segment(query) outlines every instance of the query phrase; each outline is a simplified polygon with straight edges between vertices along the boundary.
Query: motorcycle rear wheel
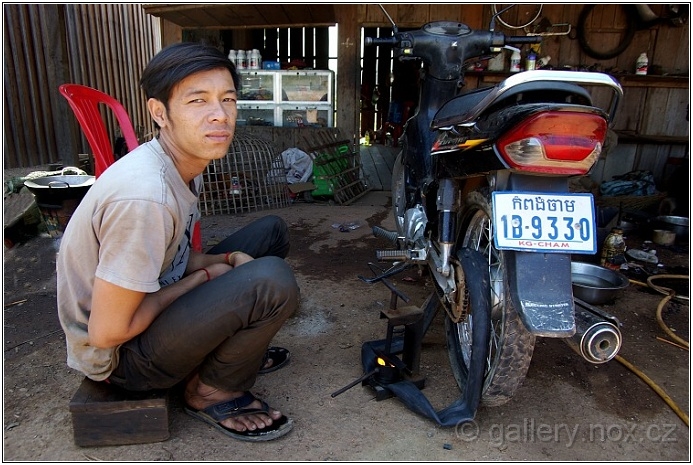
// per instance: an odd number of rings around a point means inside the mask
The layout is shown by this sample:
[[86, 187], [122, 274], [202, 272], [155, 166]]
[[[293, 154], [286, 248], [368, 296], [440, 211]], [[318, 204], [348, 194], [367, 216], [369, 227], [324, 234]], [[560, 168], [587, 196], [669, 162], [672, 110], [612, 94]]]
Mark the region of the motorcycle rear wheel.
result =
[[[523, 381], [529, 368], [536, 338], [524, 326], [508, 294], [507, 279], [507, 271], [504, 265], [503, 251], [497, 250], [493, 243], [490, 201], [487, 196], [479, 192], [473, 192], [469, 195], [458, 243], [458, 247], [467, 247], [481, 252], [488, 259], [491, 287], [491, 329], [489, 350], [481, 397], [481, 403], [486, 406], [499, 406], [510, 400]], [[472, 349], [472, 332], [474, 328], [471, 313], [468, 309], [457, 324], [449, 317], [445, 319], [448, 353], [453, 373], [460, 389], [466, 386]], [[456, 263], [456, 277], [462, 277], [461, 265]], [[458, 288], [464, 289], [464, 283], [458, 283]]]

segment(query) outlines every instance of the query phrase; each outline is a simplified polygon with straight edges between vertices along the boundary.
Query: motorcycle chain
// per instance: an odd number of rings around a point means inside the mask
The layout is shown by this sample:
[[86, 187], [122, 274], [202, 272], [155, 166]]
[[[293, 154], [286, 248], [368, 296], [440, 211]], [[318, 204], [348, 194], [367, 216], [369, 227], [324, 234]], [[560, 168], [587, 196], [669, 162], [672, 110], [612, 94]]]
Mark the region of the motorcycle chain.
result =
[[[445, 310], [453, 323], [459, 323], [467, 319], [469, 312], [469, 293], [466, 284], [466, 280], [463, 278], [461, 279], [457, 279], [457, 289], [455, 292], [453, 301], [447, 305], [444, 305]], [[462, 277], [464, 276], [462, 269], [459, 263], [455, 263], [455, 271], [457, 275]]]

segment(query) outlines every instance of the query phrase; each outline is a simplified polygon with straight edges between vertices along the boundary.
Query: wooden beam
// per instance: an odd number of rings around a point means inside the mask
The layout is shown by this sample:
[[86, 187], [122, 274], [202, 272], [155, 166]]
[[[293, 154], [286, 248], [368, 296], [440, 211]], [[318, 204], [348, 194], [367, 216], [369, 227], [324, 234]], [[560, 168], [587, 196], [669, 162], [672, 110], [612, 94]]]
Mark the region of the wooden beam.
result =
[[183, 33], [181, 27], [171, 22], [161, 18], [161, 40], [162, 48], [168, 45], [175, 43], [181, 42]]
[[338, 49], [339, 65], [337, 75], [337, 82], [336, 103], [337, 107], [336, 126], [341, 129], [343, 134], [358, 143], [359, 123], [359, 92], [360, 62], [359, 64], [361, 46], [360, 29], [357, 19], [357, 11], [358, 5], [343, 4], [336, 9], [338, 28]]

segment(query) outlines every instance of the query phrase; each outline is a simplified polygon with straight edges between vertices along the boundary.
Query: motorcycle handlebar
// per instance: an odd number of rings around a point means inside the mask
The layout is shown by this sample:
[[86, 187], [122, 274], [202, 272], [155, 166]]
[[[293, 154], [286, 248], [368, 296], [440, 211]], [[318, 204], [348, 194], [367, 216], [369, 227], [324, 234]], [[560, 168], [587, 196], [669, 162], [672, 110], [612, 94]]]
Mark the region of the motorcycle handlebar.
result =
[[541, 43], [541, 36], [505, 36], [505, 43], [509, 45], [514, 44], [534, 44]]
[[[534, 44], [541, 43], [542, 39], [541, 36], [505, 36], [505, 44], [509, 45], [516, 44]], [[382, 38], [366, 37], [364, 41], [365, 46], [377, 46], [384, 45], [395, 46], [400, 42], [396, 36], [386, 38]]]
[[365, 37], [364, 45], [389, 46], [393, 47], [393, 57], [401, 60], [418, 58], [427, 66], [428, 74], [437, 79], [448, 81], [458, 79], [463, 73], [463, 62], [478, 57], [485, 57], [496, 52], [505, 45], [514, 44], [532, 44], [541, 42], [541, 36], [507, 36], [500, 32], [480, 30], [474, 30], [459, 22], [437, 21], [425, 25], [420, 29], [404, 32], [395, 32], [392, 37]]
[[368, 46], [375, 45], [395, 45], [398, 43], [398, 39], [393, 36], [388, 38], [380, 38], [366, 37], [364, 41], [364, 45]]

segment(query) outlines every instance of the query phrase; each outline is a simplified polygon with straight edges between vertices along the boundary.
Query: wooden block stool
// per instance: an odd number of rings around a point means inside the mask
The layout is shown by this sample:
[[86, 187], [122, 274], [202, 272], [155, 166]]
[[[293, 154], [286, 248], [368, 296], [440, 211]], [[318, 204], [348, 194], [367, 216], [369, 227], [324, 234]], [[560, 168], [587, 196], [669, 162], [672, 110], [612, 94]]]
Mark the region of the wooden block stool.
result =
[[164, 390], [143, 392], [133, 392], [102, 382], [96, 382], [85, 377], [77, 391], [70, 402], [69, 407], [72, 417], [75, 444], [81, 447], [137, 444], [165, 441], [169, 436], [168, 403], [168, 391]]

